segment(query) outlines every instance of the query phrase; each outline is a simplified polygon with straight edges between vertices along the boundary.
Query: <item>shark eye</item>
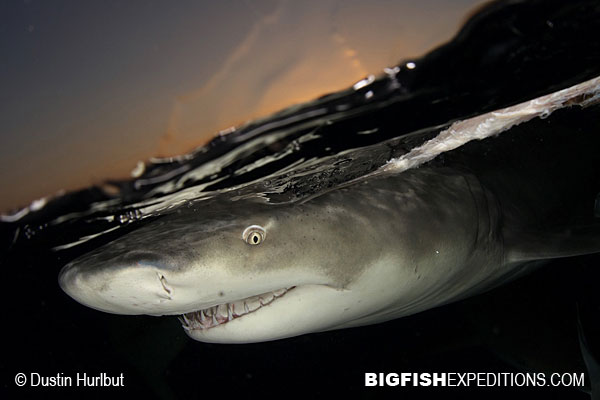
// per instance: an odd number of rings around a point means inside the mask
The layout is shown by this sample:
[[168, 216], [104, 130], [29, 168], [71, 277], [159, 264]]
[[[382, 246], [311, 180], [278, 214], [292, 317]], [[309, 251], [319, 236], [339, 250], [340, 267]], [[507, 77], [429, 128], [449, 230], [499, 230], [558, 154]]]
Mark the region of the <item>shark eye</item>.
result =
[[262, 243], [266, 237], [266, 233], [265, 229], [260, 226], [256, 225], [251, 225], [245, 229], [242, 235], [243, 239], [247, 244], [254, 245], [258, 245]]

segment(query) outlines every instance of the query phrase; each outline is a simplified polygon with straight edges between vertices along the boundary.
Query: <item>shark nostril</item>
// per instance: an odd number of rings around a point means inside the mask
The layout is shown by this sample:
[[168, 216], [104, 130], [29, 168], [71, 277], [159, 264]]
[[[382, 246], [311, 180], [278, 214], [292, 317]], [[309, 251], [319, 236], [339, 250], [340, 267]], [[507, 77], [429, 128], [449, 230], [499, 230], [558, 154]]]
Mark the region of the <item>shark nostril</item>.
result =
[[166, 279], [163, 274], [157, 273], [158, 277], [163, 289], [167, 294], [168, 295], [168, 299], [171, 299], [172, 290], [168, 285]]

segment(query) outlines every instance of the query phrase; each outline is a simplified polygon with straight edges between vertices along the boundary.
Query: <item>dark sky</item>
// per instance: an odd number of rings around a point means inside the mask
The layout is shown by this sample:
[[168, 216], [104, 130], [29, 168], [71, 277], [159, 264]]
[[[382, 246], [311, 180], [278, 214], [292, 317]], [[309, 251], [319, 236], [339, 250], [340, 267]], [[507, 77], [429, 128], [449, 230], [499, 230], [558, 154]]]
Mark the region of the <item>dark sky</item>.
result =
[[137, 162], [155, 156], [180, 154], [204, 143], [218, 131], [296, 103], [309, 100], [325, 93], [345, 88], [369, 74], [375, 74], [404, 58], [417, 56], [450, 38], [480, 0], [424, 0], [416, 2], [386, 0], [254, 1], [231, 0], [227, 1], [53, 1], [28, 0], [0, 2], [0, 47], [2, 54], [0, 65], [0, 185], [1, 189], [0, 211], [27, 204], [35, 198], [100, 182], [104, 179], [127, 176]]

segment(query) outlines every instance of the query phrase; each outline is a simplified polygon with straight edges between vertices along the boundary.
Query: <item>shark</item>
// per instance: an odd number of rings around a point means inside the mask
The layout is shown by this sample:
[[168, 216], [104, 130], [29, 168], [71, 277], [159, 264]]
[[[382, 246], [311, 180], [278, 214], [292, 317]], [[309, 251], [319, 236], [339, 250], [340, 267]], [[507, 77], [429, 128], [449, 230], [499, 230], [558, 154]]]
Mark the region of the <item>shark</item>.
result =
[[[492, 141], [504, 135], [528, 135], [539, 131], [550, 114], [577, 106], [596, 110], [600, 92], [600, 77], [554, 93], [451, 124], [438, 135], [368, 174], [294, 202], [271, 203], [261, 196], [246, 196], [235, 201], [193, 202], [68, 263], [59, 274], [59, 285], [72, 299], [97, 310], [117, 314], [178, 315], [187, 334], [195, 340], [217, 343], [248, 343], [275, 340], [316, 332], [375, 324], [420, 312], [469, 297], [509, 281], [540, 266], [545, 260], [600, 252], [600, 232], [594, 212], [594, 190], [585, 190], [586, 220], [581, 229], [571, 223], [547, 224], [562, 205], [558, 192], [571, 194], [580, 180], [548, 178], [548, 170], [473, 169], [467, 160], [472, 156], [461, 151], [475, 141]], [[588, 157], [581, 157], [570, 165], [579, 177], [586, 175], [597, 184], [598, 166]]]

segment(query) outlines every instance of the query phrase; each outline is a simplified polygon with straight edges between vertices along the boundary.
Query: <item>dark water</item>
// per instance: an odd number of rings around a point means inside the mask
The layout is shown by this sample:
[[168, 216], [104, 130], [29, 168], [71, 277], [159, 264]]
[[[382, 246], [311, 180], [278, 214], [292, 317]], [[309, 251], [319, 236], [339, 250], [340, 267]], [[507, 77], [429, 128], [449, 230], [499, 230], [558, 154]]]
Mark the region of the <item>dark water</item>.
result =
[[[515, 1], [494, 3], [470, 19], [454, 40], [419, 59], [408, 60], [350, 88], [243, 126], [186, 156], [150, 162], [139, 177], [71, 193], [4, 218], [1, 224], [5, 349], [1, 362], [3, 391], [37, 396], [142, 395], [167, 398], [199, 397], [211, 392], [255, 394], [268, 391], [281, 396], [296, 392], [353, 394], [363, 397], [402, 396], [501, 397], [589, 398], [587, 394], [572, 388], [364, 388], [364, 372], [586, 372], [578, 332], [585, 334], [591, 354], [598, 354], [600, 304], [597, 292], [599, 255], [554, 260], [529, 276], [473, 298], [388, 323], [361, 328], [315, 334], [267, 343], [243, 345], [210, 345], [189, 340], [175, 318], [133, 317], [104, 314], [81, 306], [61, 292], [56, 280], [59, 268], [76, 257], [195, 201], [231, 201], [246, 194], [260, 193], [273, 202], [291, 202], [358, 177], [409, 151], [453, 122], [540, 96], [600, 75], [600, 4], [596, 1]], [[557, 182], [557, 194], [548, 199], [548, 204], [561, 204], [550, 217], [560, 222], [568, 214], [584, 215], [594, 213], [593, 193], [600, 193], [598, 162], [600, 109], [596, 107], [563, 110], [481, 142], [468, 144], [432, 162], [455, 162], [492, 171], [522, 171], [536, 178], [534, 182]], [[17, 372], [73, 376], [78, 373], [124, 375], [126, 388], [17, 388], [13, 380]], [[571, 166], [582, 159], [590, 162], [591, 174], [574, 174]], [[584, 189], [558, 193], [562, 181]]]

